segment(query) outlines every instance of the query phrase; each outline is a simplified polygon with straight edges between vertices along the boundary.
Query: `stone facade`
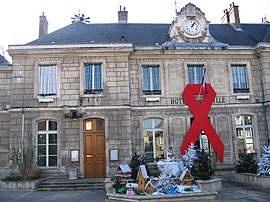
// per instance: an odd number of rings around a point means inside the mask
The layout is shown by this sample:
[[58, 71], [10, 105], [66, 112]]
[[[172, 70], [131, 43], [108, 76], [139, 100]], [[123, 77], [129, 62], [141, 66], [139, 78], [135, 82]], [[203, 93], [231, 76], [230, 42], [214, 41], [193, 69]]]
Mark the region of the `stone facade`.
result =
[[[41, 120], [52, 120], [57, 122], [57, 166], [43, 169], [56, 172], [67, 172], [69, 168], [78, 168], [79, 177], [84, 177], [84, 120], [98, 118], [105, 121], [105, 153], [106, 177], [112, 177], [118, 165], [129, 162], [134, 152], [141, 154], [145, 153], [143, 121], [149, 118], [159, 118], [163, 120], [164, 152], [170, 145], [174, 148], [176, 160], [181, 157], [180, 148], [191, 124], [192, 114], [182, 98], [182, 93], [188, 81], [188, 65], [202, 65], [207, 67], [205, 80], [212, 85], [216, 92], [217, 96], [209, 114], [211, 122], [225, 147], [224, 158], [224, 164], [220, 163], [214, 151], [211, 152], [214, 168], [221, 170], [230, 169], [234, 167], [238, 157], [236, 135], [235, 117], [239, 115], [249, 115], [253, 117], [254, 150], [260, 158], [261, 149], [268, 139], [268, 129], [270, 125], [270, 112], [268, 102], [270, 98], [270, 47], [269, 43], [261, 43], [253, 47], [244, 47], [210, 48], [205, 46], [197, 47], [193, 46], [168, 48], [163, 46], [134, 47], [131, 43], [125, 42], [114, 44], [74, 44], [66, 45], [62, 44], [40, 45], [17, 45], [9, 47], [9, 52], [13, 59], [13, 67], [0, 68], [0, 126], [1, 135], [0, 139], [1, 151], [0, 159], [1, 169], [5, 170], [9, 167], [8, 153], [13, 144], [20, 145], [22, 140], [26, 142], [30, 140], [35, 146], [37, 142], [37, 123]], [[56, 94], [48, 98], [38, 95], [38, 84], [39, 66], [55, 64], [57, 68], [57, 87]], [[99, 94], [84, 94], [83, 80], [84, 76], [83, 67], [89, 63], [98, 63], [102, 65], [103, 92]], [[160, 87], [161, 93], [157, 95], [147, 95], [143, 93], [142, 65], [158, 65], [160, 69]], [[233, 93], [231, 65], [235, 64], [247, 66], [250, 92], [245, 94]], [[70, 162], [70, 150], [79, 150], [79, 162]], [[66, 109], [77, 112], [80, 116], [68, 117], [64, 114]], [[111, 160], [110, 150], [118, 150], [118, 160]]]

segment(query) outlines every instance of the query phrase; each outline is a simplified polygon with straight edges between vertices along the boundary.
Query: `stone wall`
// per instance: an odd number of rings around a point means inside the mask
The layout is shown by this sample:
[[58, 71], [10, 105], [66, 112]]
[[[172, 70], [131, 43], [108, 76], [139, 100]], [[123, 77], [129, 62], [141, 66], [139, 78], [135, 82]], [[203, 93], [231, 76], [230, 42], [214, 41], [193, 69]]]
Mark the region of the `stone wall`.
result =
[[[3, 150], [0, 161], [8, 165], [8, 160], [3, 160], [6, 158], [11, 136], [15, 138], [16, 143], [20, 144], [22, 133], [22, 114], [24, 114], [24, 129], [25, 138], [30, 137], [35, 145], [36, 121], [47, 119], [57, 120], [59, 127], [58, 131], [59, 135], [58, 170], [64, 170], [70, 166], [70, 150], [77, 149], [81, 152], [79, 157], [83, 157], [83, 120], [90, 118], [101, 118], [105, 120], [106, 152], [106, 166], [107, 176], [112, 176], [120, 163], [129, 163], [133, 152], [144, 153], [143, 120], [147, 118], [162, 118], [164, 122], [165, 151], [169, 146], [173, 146], [177, 160], [181, 157], [180, 147], [190, 126], [190, 118], [193, 116], [183, 100], [181, 95], [188, 81], [187, 64], [199, 64], [207, 66], [206, 82], [210, 82], [214, 88], [221, 102], [215, 102], [209, 114], [211, 122], [225, 145], [224, 164], [221, 164], [214, 155], [213, 162], [218, 169], [227, 168], [232, 168], [237, 158], [235, 140], [234, 116], [241, 114], [249, 114], [255, 116], [254, 131], [256, 138], [256, 148], [258, 149], [265, 144], [266, 139], [265, 118], [262, 106], [262, 94], [260, 69], [253, 51], [245, 50], [229, 50], [225, 51], [217, 50], [156, 50], [152, 49], [134, 51], [130, 48], [114, 49], [83, 49], [77, 48], [71, 49], [51, 49], [28, 50], [23, 53], [12, 52], [14, 67], [5, 76], [5, 82], [0, 83], [0, 90], [4, 96], [0, 95], [0, 105], [10, 104], [10, 110], [0, 110], [1, 135], [2, 139], [0, 143]], [[53, 96], [53, 102], [43, 103], [39, 101], [40, 96], [37, 95], [37, 86], [38, 68], [40, 64], [57, 64], [58, 86], [57, 95]], [[246, 64], [249, 70], [249, 78], [251, 90], [248, 100], [239, 100], [232, 90], [230, 64]], [[99, 94], [83, 94], [83, 66], [87, 63], [101, 63], [103, 67], [103, 92]], [[144, 95], [142, 91], [142, 65], [160, 65], [161, 95]], [[65, 108], [76, 110], [84, 109], [82, 117], [75, 120], [71, 118], [65, 118], [64, 113]], [[267, 68], [263, 72], [265, 83], [264, 93], [267, 94], [268, 86], [267, 78], [269, 61], [265, 59], [261, 64]], [[109, 156], [110, 149], [119, 149], [119, 161], [110, 161]], [[80, 159], [79, 170], [83, 176], [83, 159]], [[147, 101], [146, 98], [158, 98], [155, 102]]]

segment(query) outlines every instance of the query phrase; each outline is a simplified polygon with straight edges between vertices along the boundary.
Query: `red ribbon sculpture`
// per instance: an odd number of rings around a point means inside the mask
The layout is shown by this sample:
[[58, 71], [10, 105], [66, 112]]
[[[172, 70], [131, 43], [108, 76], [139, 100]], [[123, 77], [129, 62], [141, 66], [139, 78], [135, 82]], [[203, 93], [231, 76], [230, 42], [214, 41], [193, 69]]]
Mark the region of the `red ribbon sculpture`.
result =
[[[185, 154], [187, 150], [191, 143], [195, 143], [201, 131], [203, 130], [208, 138], [216, 153], [222, 163], [223, 163], [224, 153], [224, 146], [210, 122], [208, 118], [208, 114], [210, 110], [211, 106], [215, 99], [216, 93], [210, 84], [205, 84], [205, 88], [200, 84], [188, 84], [182, 94], [183, 98], [189, 107], [194, 116], [194, 119], [185, 139], [181, 147], [182, 154]], [[202, 102], [200, 103], [196, 100], [195, 95], [204, 95]]]

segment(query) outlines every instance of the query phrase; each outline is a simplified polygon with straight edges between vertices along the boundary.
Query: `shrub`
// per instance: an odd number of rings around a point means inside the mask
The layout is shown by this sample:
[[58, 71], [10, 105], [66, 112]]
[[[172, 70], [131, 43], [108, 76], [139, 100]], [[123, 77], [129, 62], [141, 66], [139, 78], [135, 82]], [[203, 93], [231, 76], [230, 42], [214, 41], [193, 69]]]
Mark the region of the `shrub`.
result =
[[236, 168], [236, 172], [243, 173], [247, 172], [250, 173], [256, 173], [257, 171], [258, 166], [256, 161], [255, 159], [255, 155], [252, 153], [246, 153], [244, 152], [239, 154], [239, 160], [236, 162], [238, 163], [235, 168]]
[[130, 161], [129, 165], [132, 171], [131, 176], [132, 179], [136, 181], [137, 175], [140, 165], [145, 165], [146, 169], [148, 170], [146, 159], [144, 155], [140, 155], [140, 156], [135, 152], [133, 156], [132, 157], [131, 161]]
[[209, 158], [208, 154], [203, 153], [197, 160], [196, 158], [194, 165], [191, 170], [191, 173], [196, 181], [196, 179], [205, 180], [210, 180], [214, 174], [214, 172], [212, 168], [210, 157]]
[[16, 161], [18, 168], [23, 180], [28, 181], [29, 181], [32, 176], [33, 175], [36, 168], [35, 163], [35, 151], [33, 146], [31, 145], [24, 145], [21, 150], [22, 151], [17, 152], [16, 159]]

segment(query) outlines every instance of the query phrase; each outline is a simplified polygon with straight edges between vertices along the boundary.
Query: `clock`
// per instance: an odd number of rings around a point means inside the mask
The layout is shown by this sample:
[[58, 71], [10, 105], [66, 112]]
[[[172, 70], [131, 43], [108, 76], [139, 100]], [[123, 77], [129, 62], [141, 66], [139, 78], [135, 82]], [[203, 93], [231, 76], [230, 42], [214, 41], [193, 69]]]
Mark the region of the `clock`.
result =
[[192, 35], [196, 35], [200, 33], [202, 28], [201, 29], [201, 25], [200, 22], [195, 19], [189, 19], [185, 21], [183, 25], [184, 31], [188, 34]]

